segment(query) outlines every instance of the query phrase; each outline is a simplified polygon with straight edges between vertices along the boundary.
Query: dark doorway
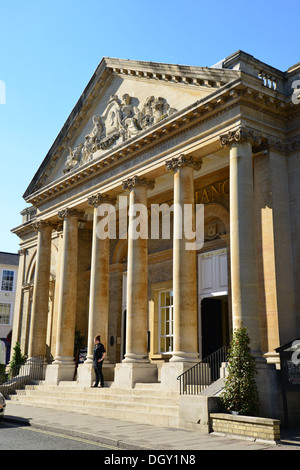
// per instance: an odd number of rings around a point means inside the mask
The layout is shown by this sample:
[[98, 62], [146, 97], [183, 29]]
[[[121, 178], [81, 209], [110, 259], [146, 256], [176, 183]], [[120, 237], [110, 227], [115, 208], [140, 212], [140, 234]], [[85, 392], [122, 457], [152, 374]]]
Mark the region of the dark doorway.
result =
[[228, 337], [228, 305], [227, 298], [204, 298], [201, 303], [201, 316], [202, 338], [202, 358], [205, 358], [222, 347], [228, 345], [229, 338]]

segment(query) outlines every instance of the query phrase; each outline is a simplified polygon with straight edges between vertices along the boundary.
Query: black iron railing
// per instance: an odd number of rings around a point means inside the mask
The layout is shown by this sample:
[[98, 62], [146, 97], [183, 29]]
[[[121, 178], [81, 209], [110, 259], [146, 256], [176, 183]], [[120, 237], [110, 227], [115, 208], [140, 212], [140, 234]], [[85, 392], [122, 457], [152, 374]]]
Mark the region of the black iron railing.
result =
[[220, 378], [220, 374], [222, 363], [226, 363], [228, 347], [224, 346], [201, 361], [177, 377], [180, 382], [180, 394], [196, 395], [201, 394], [203, 390]]
[[29, 359], [25, 362], [14, 367], [10, 368], [6, 371], [0, 373], [0, 392], [5, 396], [6, 396], [15, 392], [15, 390], [23, 388], [27, 384], [34, 380], [42, 380], [44, 377], [44, 369], [46, 362], [45, 356], [36, 356]]

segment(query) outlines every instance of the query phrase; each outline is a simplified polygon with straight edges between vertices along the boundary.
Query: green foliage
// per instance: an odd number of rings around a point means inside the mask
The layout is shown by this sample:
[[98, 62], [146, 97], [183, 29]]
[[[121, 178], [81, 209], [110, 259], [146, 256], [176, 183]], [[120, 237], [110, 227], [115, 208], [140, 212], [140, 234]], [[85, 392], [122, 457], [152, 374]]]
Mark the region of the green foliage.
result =
[[0, 363], [0, 384], [4, 382], [5, 382], [6, 378], [5, 372], [6, 368], [6, 364], [4, 364]]
[[228, 357], [228, 375], [225, 380], [225, 387], [221, 395], [221, 399], [225, 407], [229, 411], [235, 411], [242, 415], [257, 416], [259, 409], [259, 400], [255, 377], [257, 373], [256, 368], [255, 360], [251, 353], [249, 345], [250, 340], [245, 327], [241, 327], [234, 330]]
[[16, 342], [16, 344], [14, 348], [14, 352], [9, 367], [9, 376], [12, 377], [18, 375], [19, 371], [21, 365], [25, 363], [26, 359], [26, 356], [22, 355], [20, 346], [19, 342]]

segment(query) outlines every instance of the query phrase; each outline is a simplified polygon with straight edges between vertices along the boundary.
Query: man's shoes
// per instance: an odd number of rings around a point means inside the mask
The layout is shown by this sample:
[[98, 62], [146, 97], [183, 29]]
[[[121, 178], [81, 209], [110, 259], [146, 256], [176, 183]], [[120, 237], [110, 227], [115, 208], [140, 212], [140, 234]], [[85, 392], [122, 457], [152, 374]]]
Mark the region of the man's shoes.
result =
[[97, 385], [93, 385], [92, 388], [97, 388], [99, 386]]

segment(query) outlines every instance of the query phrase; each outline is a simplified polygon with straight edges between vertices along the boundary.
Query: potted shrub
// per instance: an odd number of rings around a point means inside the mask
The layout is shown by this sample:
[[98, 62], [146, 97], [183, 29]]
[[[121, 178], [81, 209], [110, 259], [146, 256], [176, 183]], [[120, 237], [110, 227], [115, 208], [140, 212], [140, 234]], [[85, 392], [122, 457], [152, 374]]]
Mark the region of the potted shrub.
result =
[[249, 345], [250, 341], [247, 331], [244, 326], [234, 330], [228, 356], [228, 374], [225, 380], [225, 386], [221, 395], [221, 399], [227, 411], [248, 416], [257, 416], [259, 409], [259, 403], [258, 392], [255, 379], [257, 374], [255, 360], [251, 353]]

